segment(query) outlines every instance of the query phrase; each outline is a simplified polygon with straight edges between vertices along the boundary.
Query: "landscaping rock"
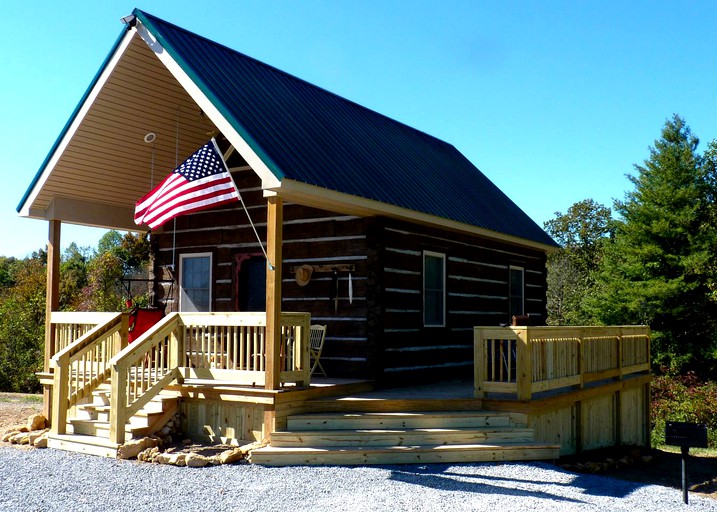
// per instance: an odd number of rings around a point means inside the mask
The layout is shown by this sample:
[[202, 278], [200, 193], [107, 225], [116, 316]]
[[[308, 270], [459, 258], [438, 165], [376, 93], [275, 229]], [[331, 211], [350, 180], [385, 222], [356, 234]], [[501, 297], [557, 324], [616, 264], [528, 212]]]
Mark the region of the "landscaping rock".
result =
[[48, 444], [48, 437], [49, 431], [46, 429], [39, 437], [34, 440], [33, 446], [36, 448], [47, 448]]
[[118, 448], [117, 459], [128, 459], [135, 458], [141, 452], [147, 449], [159, 446], [160, 440], [156, 438], [147, 437], [139, 439], [133, 439], [127, 442]]
[[28, 431], [36, 431], [45, 429], [47, 425], [47, 421], [44, 415], [40, 414], [36, 414], [29, 417], [26, 427], [27, 427]]
[[14, 436], [20, 433], [19, 431], [15, 429], [11, 429], [3, 435], [1, 439], [3, 443], [4, 442], [10, 442], [10, 439]]
[[246, 452], [240, 447], [232, 449], [226, 450], [218, 455], [218, 459], [221, 464], [229, 464], [234, 463], [241, 460], [245, 458]]
[[185, 460], [185, 465], [188, 467], [203, 467], [207, 466], [210, 462], [209, 458], [199, 454], [193, 452], [186, 455]]

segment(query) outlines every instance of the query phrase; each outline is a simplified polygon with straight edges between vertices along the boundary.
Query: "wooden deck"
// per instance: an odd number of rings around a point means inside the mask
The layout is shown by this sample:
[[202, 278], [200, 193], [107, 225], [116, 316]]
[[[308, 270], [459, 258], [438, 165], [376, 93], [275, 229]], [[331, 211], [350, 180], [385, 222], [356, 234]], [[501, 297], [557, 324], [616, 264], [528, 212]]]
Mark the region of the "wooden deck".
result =
[[43, 381], [52, 389], [53, 407], [50, 447], [112, 457], [126, 439], [150, 434], [178, 412], [183, 419], [182, 432], [199, 442], [239, 444], [263, 440], [271, 444], [252, 453], [252, 462], [270, 465], [303, 464], [365, 464], [548, 459], [589, 449], [619, 444], [649, 445], [649, 332], [644, 328], [490, 328], [476, 333], [476, 375], [474, 379], [377, 389], [373, 382], [353, 379], [310, 378], [307, 344], [308, 316], [286, 314], [282, 317], [281, 386], [266, 385], [262, 315], [171, 315], [128, 347], [124, 340], [127, 325], [122, 315], [114, 315], [80, 329], [70, 326], [64, 332], [78, 331], [76, 342], [68, 334], [51, 362], [52, 373]]

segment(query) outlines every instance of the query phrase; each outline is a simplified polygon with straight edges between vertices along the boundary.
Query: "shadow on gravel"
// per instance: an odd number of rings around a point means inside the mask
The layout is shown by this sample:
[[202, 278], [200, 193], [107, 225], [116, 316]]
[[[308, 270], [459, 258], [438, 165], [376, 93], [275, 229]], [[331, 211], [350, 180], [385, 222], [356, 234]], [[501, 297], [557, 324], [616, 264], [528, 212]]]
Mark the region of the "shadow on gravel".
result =
[[[411, 470], [401, 467], [391, 467], [391, 480], [446, 491], [467, 492], [479, 494], [500, 494], [510, 496], [524, 497], [528, 496], [542, 499], [546, 499], [570, 503], [587, 503], [581, 500], [570, 498], [545, 491], [526, 489], [525, 485], [542, 484], [581, 488], [590, 494], [620, 497], [622, 494], [604, 493], [606, 494], [591, 493], [580, 482], [581, 478], [580, 474], [569, 483], [555, 481], [549, 482], [540, 482], [515, 478], [507, 478], [490, 475], [470, 474], [449, 471], [453, 465], [446, 465], [432, 464], [426, 467], [421, 467]], [[485, 481], [496, 482], [496, 486]], [[625, 494], [629, 494], [631, 490], [625, 490]], [[632, 489], [640, 486], [633, 484]], [[625, 488], [629, 487], [625, 481]]]

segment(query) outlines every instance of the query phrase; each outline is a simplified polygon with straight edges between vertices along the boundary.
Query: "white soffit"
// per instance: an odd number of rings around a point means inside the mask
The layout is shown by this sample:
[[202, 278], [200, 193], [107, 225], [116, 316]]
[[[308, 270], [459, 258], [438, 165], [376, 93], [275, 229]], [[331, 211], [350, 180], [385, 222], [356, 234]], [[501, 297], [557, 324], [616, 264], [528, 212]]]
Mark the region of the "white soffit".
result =
[[199, 87], [173, 58], [152, 35], [139, 20], [134, 28], [157, 56], [202, 110], [230, 142], [242, 157], [248, 163], [261, 179], [263, 188], [275, 188], [280, 187], [281, 183], [261, 159], [234, 128], [225, 118]]

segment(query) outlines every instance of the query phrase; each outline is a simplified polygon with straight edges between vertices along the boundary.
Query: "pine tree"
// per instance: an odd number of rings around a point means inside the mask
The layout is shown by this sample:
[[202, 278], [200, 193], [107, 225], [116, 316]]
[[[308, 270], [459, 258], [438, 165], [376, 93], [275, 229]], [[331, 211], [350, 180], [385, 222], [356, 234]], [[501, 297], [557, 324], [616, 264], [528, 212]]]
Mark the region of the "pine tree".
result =
[[697, 151], [698, 141], [682, 118], [676, 115], [666, 123], [643, 165], [635, 165], [636, 174], [628, 176], [635, 189], [626, 194], [625, 201], [615, 201], [615, 210], [621, 218], [616, 224], [614, 240], [607, 248], [599, 281], [599, 294], [592, 303], [596, 316], [608, 324], [649, 323], [653, 332], [653, 362], [672, 371], [684, 370], [698, 361], [714, 360], [717, 319], [717, 308], [710, 289], [714, 274], [713, 240], [716, 228], [713, 217], [714, 182], [710, 165]]

